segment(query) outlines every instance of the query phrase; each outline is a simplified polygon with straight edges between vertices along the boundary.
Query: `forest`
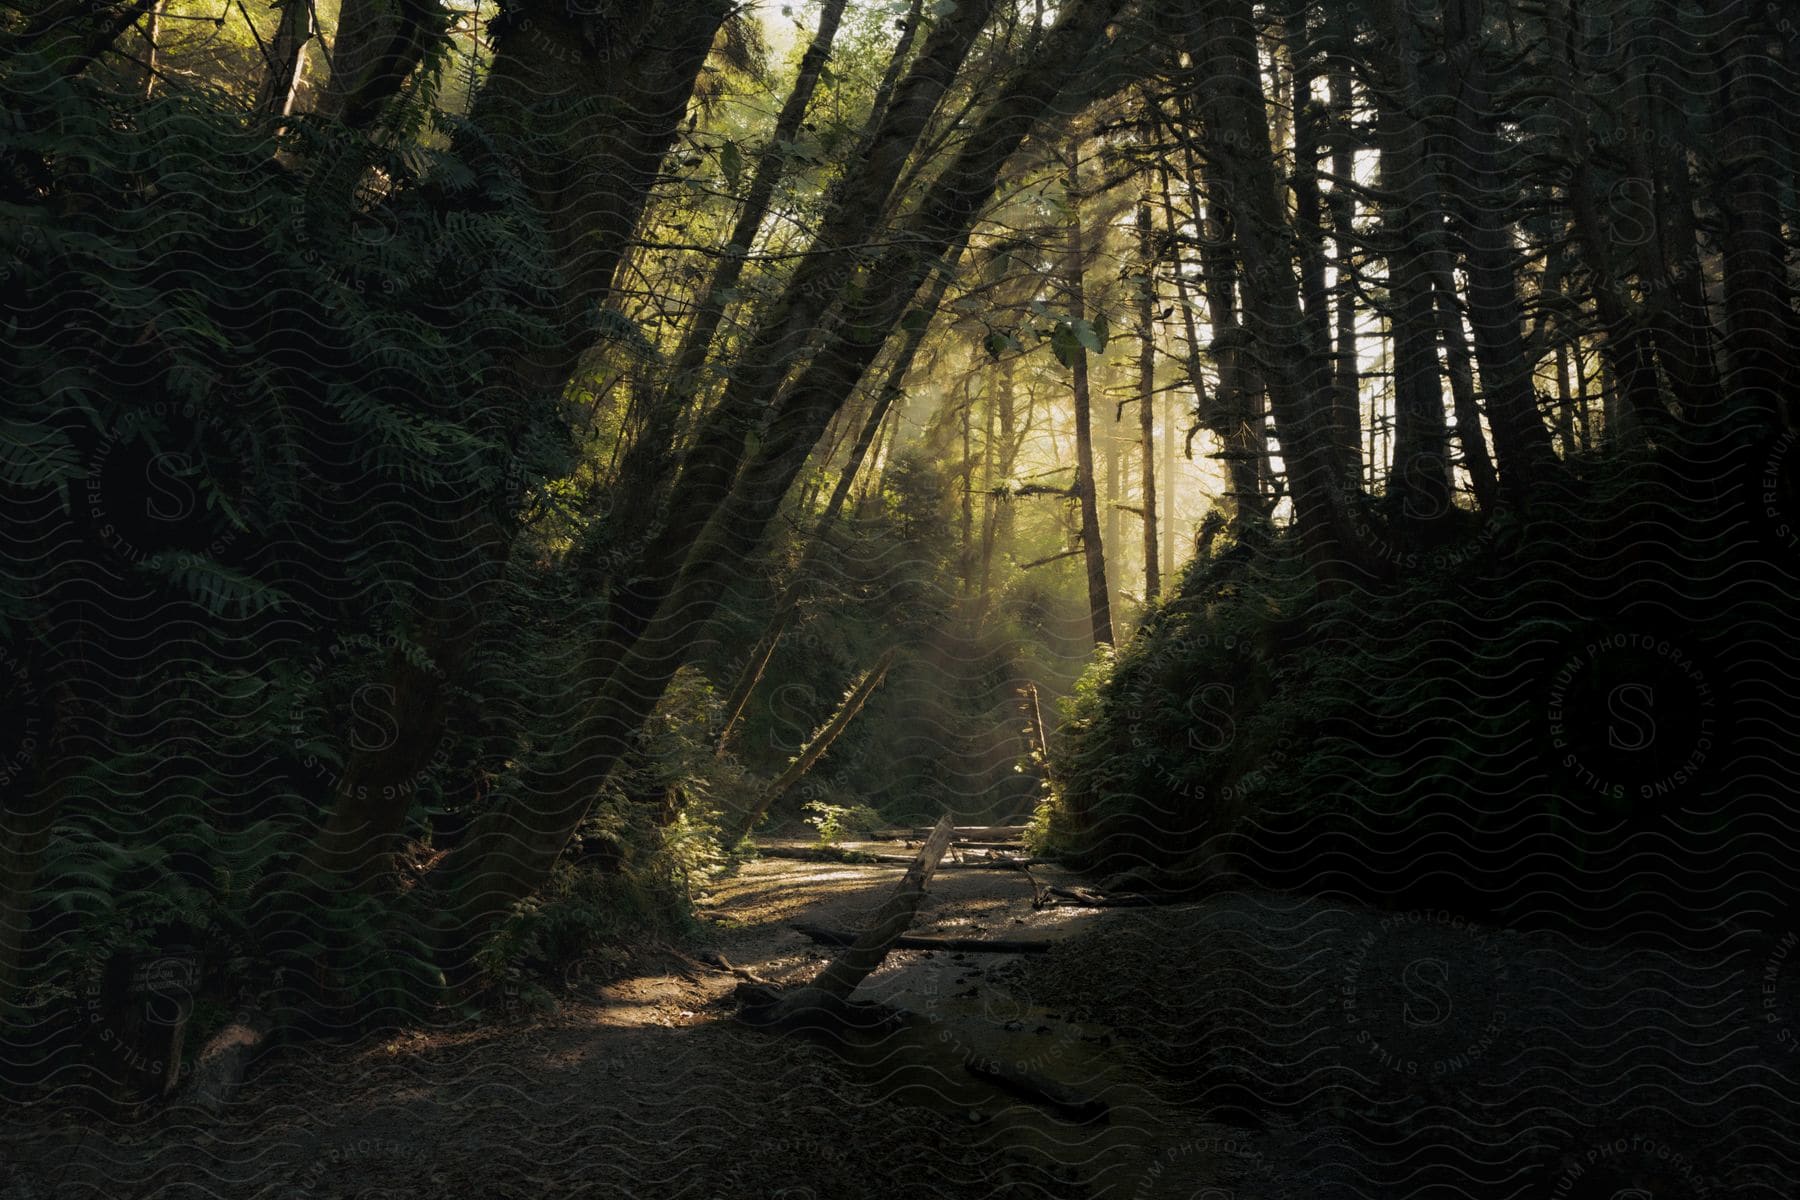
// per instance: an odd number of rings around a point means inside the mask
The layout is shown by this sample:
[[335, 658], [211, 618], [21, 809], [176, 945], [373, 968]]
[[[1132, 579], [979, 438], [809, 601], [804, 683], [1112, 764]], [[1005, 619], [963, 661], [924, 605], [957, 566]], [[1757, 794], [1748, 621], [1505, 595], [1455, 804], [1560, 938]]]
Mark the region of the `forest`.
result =
[[1505, 1198], [1790, 1197], [1800, 1182], [1800, 9], [1769, 0], [0, 0], [0, 1198], [338, 1196]]

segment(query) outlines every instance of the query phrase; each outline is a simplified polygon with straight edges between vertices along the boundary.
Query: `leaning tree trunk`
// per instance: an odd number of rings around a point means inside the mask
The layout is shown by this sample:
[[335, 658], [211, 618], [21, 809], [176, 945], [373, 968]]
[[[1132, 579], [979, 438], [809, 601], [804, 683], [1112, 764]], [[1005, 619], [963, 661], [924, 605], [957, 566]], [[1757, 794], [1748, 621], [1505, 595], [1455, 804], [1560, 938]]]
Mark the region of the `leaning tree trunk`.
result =
[[[588, 316], [603, 299], [687, 104], [698, 72], [726, 10], [722, 0], [669, 0], [643, 16], [656, 28], [621, 29], [618, 37], [636, 37], [646, 48], [625, 67], [598, 71], [603, 58], [578, 26], [549, 12], [507, 23], [496, 35], [496, 54], [488, 85], [475, 105], [475, 121], [490, 135], [491, 152], [515, 156], [565, 272], [554, 282], [549, 317], [558, 331], [552, 346], [521, 349], [515, 364], [517, 386], [560, 392], [592, 330]], [[448, 506], [468, 556], [441, 573], [442, 595], [422, 597], [417, 639], [433, 660], [426, 665], [395, 654], [375, 687], [394, 702], [399, 727], [394, 745], [354, 754], [302, 863], [321, 880], [367, 883], [377, 876], [411, 805], [412, 791], [403, 785], [421, 771], [440, 742], [450, 692], [473, 650], [471, 638], [510, 538], [475, 497]], [[386, 30], [390, 43], [425, 36]], [[358, 110], [353, 96], [344, 119]]]
[[704, 418], [672, 488], [664, 522], [641, 553], [632, 584], [616, 591], [602, 658], [613, 660], [626, 653], [675, 585], [686, 556], [730, 492], [754, 432], [790, 374], [795, 358], [807, 347], [846, 288], [907, 161], [991, 12], [991, 0], [970, 0], [933, 30], [876, 128], [864, 140], [864, 151], [834, 191], [823, 222], [780, 297], [768, 307], [734, 362], [723, 396]]
[[801, 59], [794, 84], [776, 120], [767, 145], [759, 157], [724, 250], [698, 294], [696, 309], [667, 368], [665, 384], [649, 405], [647, 420], [628, 450], [619, 473], [623, 507], [613, 525], [630, 530], [651, 519], [659, 489], [655, 482], [667, 473], [681, 416], [703, 389], [704, 367], [728, 306], [728, 296], [740, 281], [780, 180], [787, 174], [790, 154], [823, 73], [846, 5], [846, 0], [825, 0], [812, 42]]
[[577, 357], [594, 339], [594, 310], [609, 292], [615, 272], [688, 107], [695, 80], [730, 7], [724, 0], [661, 0], [635, 5], [605, 24], [602, 38], [590, 36], [591, 22], [565, 15], [565, 5], [544, 1], [510, 8], [495, 34], [494, 56], [487, 83], [476, 100], [471, 118], [515, 163], [535, 209], [542, 214], [558, 273], [551, 313], [559, 336], [532, 358], [536, 386], [559, 392], [574, 371]]
[[[442, 877], [455, 891], [443, 915], [446, 937], [477, 938], [491, 920], [541, 885], [600, 790], [711, 619], [728, 587], [740, 576], [821, 434], [877, 354], [941, 256], [966, 235], [977, 213], [993, 196], [1002, 170], [1025, 137], [1047, 116], [1061, 88], [1087, 60], [1123, 0], [1073, 0], [1032, 58], [1016, 70], [906, 221], [858, 278], [860, 285], [822, 345], [775, 406], [753, 458], [712, 510], [671, 590], [566, 731], [571, 750], [547, 770], [532, 772], [513, 804], [478, 827], [455, 853], [456, 868]], [[905, 96], [897, 97], [889, 116], [906, 108]]]
[[159, 66], [161, 19], [165, 0], [154, 0], [146, 15], [142, 33], [144, 44], [144, 57], [143, 62], [144, 76], [143, 99], [147, 102], [153, 97]]
[[692, 394], [726, 308], [722, 294], [737, 286], [776, 189], [786, 171], [790, 145], [798, 135], [831, 49], [847, 0], [824, 0], [814, 38], [802, 58], [793, 88], [777, 118], [768, 145], [759, 158], [722, 257], [700, 295], [699, 307], [672, 361], [668, 399], [685, 399]]
[[893, 662], [895, 650], [887, 650], [848, 694], [829, 722], [819, 730], [790, 765], [760, 793], [735, 831], [735, 836], [727, 837], [725, 845], [730, 846], [749, 836], [771, 807], [796, 784], [825, 754], [859, 713], [884, 679]]

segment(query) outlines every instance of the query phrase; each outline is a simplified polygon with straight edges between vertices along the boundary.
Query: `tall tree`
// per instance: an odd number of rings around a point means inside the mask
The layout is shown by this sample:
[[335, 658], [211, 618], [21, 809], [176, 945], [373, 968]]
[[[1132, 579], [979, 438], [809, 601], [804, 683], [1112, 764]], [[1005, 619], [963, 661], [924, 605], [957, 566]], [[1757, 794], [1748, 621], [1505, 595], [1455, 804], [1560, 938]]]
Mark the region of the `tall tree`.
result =
[[[1501, 161], [1501, 150], [1482, 0], [1446, 0], [1443, 19], [1444, 61], [1432, 93], [1448, 97], [1452, 137], [1448, 139], [1446, 185], [1459, 202], [1461, 256], [1468, 281], [1467, 304], [1484, 391], [1501, 488], [1516, 505], [1526, 503], [1554, 463], [1548, 431], [1539, 414], [1523, 330], [1524, 319], [1519, 290], [1519, 255], [1513, 231], [1514, 193]], [[1392, 6], [1408, 14], [1414, 10], [1396, 4]]]
[[[597, 788], [618, 762], [714, 613], [725, 588], [752, 553], [817, 441], [945, 252], [966, 234], [1020, 143], [1047, 115], [1063, 86], [1092, 54], [1120, 0], [1079, 0], [1067, 6], [1025, 63], [1012, 70], [960, 147], [873, 261], [856, 274], [842, 318], [770, 411], [761, 440], [734, 482], [695, 484], [693, 495], [708, 502], [680, 571], [568, 730], [569, 751], [522, 786], [518, 804], [477, 825], [459, 854], [455, 905], [445, 914], [452, 933], [466, 938], [539, 886], [593, 801]], [[981, 23], [959, 26], [974, 5], [963, 5], [929, 39], [914, 70], [930, 75], [942, 66], [932, 58], [947, 55], [959, 61]], [[779, 353], [800, 300], [790, 295], [777, 305], [774, 328], [754, 340], [749, 355]], [[910, 122], [934, 89], [902, 85], [884, 122]], [[733, 385], [756, 389], [773, 374], [773, 364], [751, 360]], [[852, 183], [836, 203], [850, 208], [870, 203], [873, 189]], [[840, 211], [821, 228], [856, 227], [867, 210]], [[873, 168], [890, 151], [879, 132], [864, 167]], [[735, 420], [731, 389], [718, 407]], [[742, 449], [725, 446], [727, 459], [739, 459]]]
[[1141, 506], [1143, 523], [1144, 601], [1146, 605], [1154, 604], [1162, 593], [1159, 554], [1155, 423], [1156, 396], [1155, 375], [1156, 302], [1154, 228], [1150, 202], [1147, 195], [1139, 201], [1136, 217], [1139, 283], [1137, 311], [1140, 343], [1138, 365], [1138, 394], [1141, 467]]
[[1255, 21], [1245, 0], [1210, 0], [1204, 7], [1205, 21], [1191, 50], [1198, 92], [1197, 105], [1204, 132], [1203, 152], [1216, 169], [1219, 196], [1232, 219], [1235, 248], [1242, 267], [1241, 283], [1248, 347], [1267, 392], [1301, 537], [1311, 569], [1321, 585], [1332, 586], [1368, 571], [1369, 561], [1350, 512], [1348, 494], [1352, 487], [1335, 446], [1331, 370], [1323, 349], [1306, 338], [1285, 211], [1278, 188], [1256, 47]]
[[1067, 296], [1068, 325], [1058, 329], [1057, 353], [1070, 369], [1076, 452], [1075, 489], [1080, 519], [1080, 542], [1086, 577], [1091, 635], [1095, 645], [1113, 645], [1114, 632], [1099, 505], [1099, 482], [1096, 475], [1087, 339], [1091, 338], [1086, 295], [1085, 277], [1088, 263], [1088, 250], [1082, 215], [1083, 196], [1080, 140], [1073, 137], [1065, 150], [1065, 191], [1068, 213], [1065, 291]]

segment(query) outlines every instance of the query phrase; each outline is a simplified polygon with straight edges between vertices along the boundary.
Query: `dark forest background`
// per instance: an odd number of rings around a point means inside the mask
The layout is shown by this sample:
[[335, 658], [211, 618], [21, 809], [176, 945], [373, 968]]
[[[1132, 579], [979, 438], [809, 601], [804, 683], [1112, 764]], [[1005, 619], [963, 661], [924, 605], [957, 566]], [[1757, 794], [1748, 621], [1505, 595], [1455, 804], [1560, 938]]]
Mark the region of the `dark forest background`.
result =
[[1786, 923], [1794, 911], [1800, 327], [1800, 24], [1781, 4], [1677, 0], [915, 1], [749, 12], [720, 1], [54, 0], [0, 10], [1, 387], [0, 989], [9, 1087], [81, 1085], [114, 1102], [155, 1097], [233, 1013], [262, 1013], [288, 1037], [334, 1036], [456, 1016], [547, 983], [570, 955], [682, 929], [693, 889], [745, 853], [752, 828], [812, 821], [824, 839], [870, 825], [1031, 820], [1034, 842], [1122, 888], [1183, 893], [1241, 882], [1603, 931], [1649, 921]]

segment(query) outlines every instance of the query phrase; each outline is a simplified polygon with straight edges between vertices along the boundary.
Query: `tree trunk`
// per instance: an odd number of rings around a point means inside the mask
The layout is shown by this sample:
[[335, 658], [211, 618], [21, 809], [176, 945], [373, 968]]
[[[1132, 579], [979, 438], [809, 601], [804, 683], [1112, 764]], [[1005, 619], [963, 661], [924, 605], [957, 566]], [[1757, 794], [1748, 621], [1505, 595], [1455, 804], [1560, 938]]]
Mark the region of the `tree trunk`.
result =
[[[963, 237], [997, 186], [1001, 169], [1050, 109], [1060, 89], [1090, 53], [1123, 0], [1075, 0], [1030, 60], [1013, 73], [926, 194], [859, 281], [884, 280], [882, 288], [860, 287], [821, 347], [777, 403], [752, 461], [710, 511], [679, 575], [566, 732], [569, 751], [555, 766], [532, 772], [514, 805], [479, 823], [456, 853], [458, 868], [444, 875], [456, 893], [443, 915], [446, 937], [476, 938], [493, 918], [539, 886], [585, 815], [600, 786], [627, 749], [778, 511], [782, 499], [837, 407], [842, 404], [943, 254]], [[890, 116], [909, 108], [905, 94], [897, 98]]]
[[[446, 35], [446, 11], [434, 0], [343, 0], [339, 10], [337, 30], [330, 57], [331, 76], [317, 104], [320, 115], [337, 118], [353, 128], [368, 129], [378, 121], [384, 108], [426, 56], [433, 41]], [[564, 28], [545, 27], [525, 58], [535, 53], [553, 59], [581, 53]], [[538, 14], [527, 4], [516, 22], [506, 26], [496, 20], [489, 28], [496, 41], [496, 67], [502, 41], [512, 41], [509, 53], [520, 52], [518, 26], [531, 24]]]
[[[1001, 480], [1011, 480], [1015, 467], [1018, 444], [1015, 405], [1015, 372], [1016, 356], [1008, 355], [1002, 360], [996, 398], [999, 454], [998, 475]], [[1015, 543], [1015, 512], [1012, 501], [1010, 497], [998, 502], [996, 522], [996, 540], [1005, 553], [1012, 553]]]
[[[1265, 516], [1259, 461], [1263, 452], [1262, 419], [1252, 400], [1253, 387], [1245, 371], [1241, 329], [1236, 306], [1236, 272], [1231, 253], [1231, 215], [1219, 201], [1210, 167], [1204, 173], [1196, 169], [1192, 153], [1186, 155], [1190, 192], [1194, 197], [1194, 224], [1200, 235], [1202, 276], [1209, 325], [1213, 334], [1211, 352], [1218, 369], [1218, 382], [1210, 401], [1205, 393], [1196, 326], [1179, 257], [1180, 244], [1170, 205], [1170, 235], [1177, 249], [1177, 289], [1183, 310], [1189, 377], [1194, 389], [1197, 416], [1201, 424], [1215, 433], [1221, 446], [1219, 457], [1225, 462], [1234, 536], [1242, 540], [1251, 536], [1251, 528]], [[1207, 179], [1209, 194], [1203, 216], [1197, 194], [1202, 173]]]
[[920, 850], [918, 857], [883, 905], [870, 925], [845, 952], [832, 961], [807, 988], [845, 1000], [865, 978], [880, 966], [897, 941], [910, 926], [923, 899], [924, 891], [949, 845], [952, 833], [952, 820], [946, 813]]
[[282, 0], [279, 6], [280, 17], [269, 47], [269, 63], [255, 102], [258, 111], [270, 117], [285, 118], [291, 113], [296, 91], [304, 70], [307, 47], [316, 32], [313, 24], [311, 0]]
[[475, 101], [471, 119], [515, 162], [536, 210], [543, 214], [553, 259], [560, 267], [550, 313], [559, 337], [524, 364], [537, 387], [560, 392], [595, 333], [595, 313], [610, 291], [614, 275], [686, 110], [701, 66], [728, 11], [726, 0], [654, 0], [607, 24], [603, 45], [594, 45], [584, 21], [565, 14], [563, 4], [542, 0], [512, 8], [496, 34], [489, 80]]
[[154, 0], [145, 17], [143, 39], [145, 44], [144, 59], [144, 81], [143, 98], [147, 102], [152, 98], [158, 71], [160, 49], [159, 44], [161, 17], [165, 0]]
[[[600, 56], [578, 25], [549, 14], [527, 14], [499, 30], [490, 81], [476, 101], [474, 118], [494, 139], [474, 153], [518, 154], [524, 179], [544, 217], [565, 272], [557, 282], [550, 316], [561, 336], [553, 347], [522, 351], [514, 366], [523, 385], [560, 393], [592, 331], [588, 315], [608, 294], [613, 269], [621, 258], [726, 8], [720, 0], [665, 0], [679, 11], [658, 25], [653, 48], [635, 57], [627, 68], [602, 73], [590, 69]], [[449, 689], [463, 669], [494, 567], [507, 553], [509, 535], [478, 505], [450, 508], [462, 525], [470, 561], [444, 571], [457, 593], [424, 600], [419, 618], [420, 643], [435, 661], [426, 666], [395, 654], [373, 693], [393, 703], [398, 736], [393, 745], [354, 753], [332, 797], [325, 822], [302, 858], [309, 870], [362, 885], [377, 877], [414, 797], [409, 784], [424, 767], [441, 739]], [[432, 16], [404, 1], [396, 29], [378, 9], [353, 9], [344, 19], [339, 44], [348, 36], [391, 48], [428, 37]], [[372, 92], [364, 89], [340, 95], [345, 120], [371, 114]], [[588, 115], [609, 112], [630, 114], [627, 120], [589, 123]], [[370, 51], [371, 72], [395, 66], [390, 57]], [[355, 50], [337, 64], [339, 74], [355, 69]], [[646, 30], [624, 28], [619, 37], [644, 39]], [[263, 886], [276, 887], [282, 878], [270, 875]]]
[[1381, 112], [1379, 133], [1381, 184], [1383, 191], [1382, 238], [1388, 269], [1388, 317], [1393, 346], [1395, 431], [1388, 495], [1391, 517], [1411, 534], [1448, 513], [1452, 488], [1438, 355], [1438, 339], [1429, 256], [1437, 219], [1426, 159], [1426, 128], [1414, 108], [1416, 64], [1420, 53], [1411, 23], [1401, 26], [1386, 66], [1398, 77], [1390, 80], [1392, 96]]
[[772, 805], [790, 790], [819, 760], [855, 718], [884, 679], [893, 662], [895, 651], [891, 649], [884, 653], [846, 697], [837, 712], [804, 748], [789, 767], [763, 790], [733, 837], [727, 839], [727, 847], [750, 835]]
[[1714, 51], [1723, 108], [1718, 144], [1718, 163], [1724, 222], [1723, 250], [1726, 345], [1735, 402], [1791, 430], [1800, 427], [1800, 402], [1792, 378], [1795, 352], [1799, 349], [1780, 207], [1781, 186], [1776, 167], [1782, 139], [1774, 121], [1777, 107], [1767, 82], [1776, 73], [1770, 48], [1776, 32], [1767, 25], [1768, 6], [1748, 0], [1723, 0], [1723, 28]]
[[1180, 569], [1176, 548], [1177, 495], [1176, 448], [1180, 426], [1179, 418], [1180, 408], [1176, 393], [1172, 388], [1166, 395], [1164, 403], [1163, 485], [1166, 490], [1164, 503], [1159, 515], [1162, 537], [1163, 572], [1165, 577], [1175, 576]]
[[1141, 281], [1138, 300], [1140, 347], [1138, 366], [1139, 430], [1141, 461], [1141, 503], [1143, 515], [1144, 600], [1146, 609], [1157, 602], [1161, 594], [1158, 527], [1155, 426], [1155, 266], [1151, 208], [1147, 197], [1140, 201], [1136, 217]]
[[1477, 505], [1483, 512], [1491, 512], [1499, 505], [1499, 486], [1484, 434], [1476, 395], [1470, 350], [1464, 329], [1461, 306], [1447, 252], [1433, 254], [1433, 291], [1451, 387], [1456, 434], [1465, 471], [1469, 474]]
[[701, 292], [700, 306], [672, 362], [670, 396], [685, 400], [696, 387], [696, 375], [704, 363], [726, 306], [719, 294], [736, 286], [787, 163], [785, 144], [796, 139], [828, 58], [847, 0], [823, 0], [816, 32], [800, 63], [795, 83], [776, 121], [770, 141], [759, 159], [722, 257], [718, 260], [711, 279]]
[[704, 417], [671, 491], [664, 522], [643, 551], [635, 583], [617, 595], [607, 656], [614, 657], [628, 649], [676, 583], [684, 559], [729, 493], [746, 453], [749, 437], [767, 413], [791, 371], [795, 357], [805, 349], [863, 261], [870, 231], [878, 227], [892, 187], [982, 28], [993, 0], [971, 0], [934, 28], [879, 125], [865, 140], [866, 149], [833, 193], [826, 216], [794, 274], [745, 341], [721, 399]]
[[1371, 562], [1352, 520], [1334, 434], [1330, 365], [1305, 338], [1285, 213], [1278, 190], [1255, 46], [1255, 23], [1247, 0], [1212, 0], [1210, 28], [1196, 52], [1197, 77], [1209, 81], [1197, 96], [1210, 160], [1215, 163], [1242, 264], [1243, 306], [1256, 368], [1267, 390], [1295, 511], [1298, 534], [1316, 583], [1330, 589], [1369, 571]]
[[764, 632], [738, 676], [726, 700], [724, 719], [717, 739], [718, 753], [727, 754], [730, 740], [747, 703], [805, 593], [822, 550], [850, 494], [851, 488], [896, 400], [903, 396], [905, 381], [949, 284], [950, 272], [938, 270], [916, 309], [924, 316], [911, 327], [882, 384], [823, 513], [790, 582], [778, 598]]
[[[1091, 633], [1095, 646], [1114, 644], [1110, 589], [1107, 581], [1104, 545], [1099, 515], [1091, 414], [1090, 383], [1086, 348], [1071, 336], [1069, 340], [1077, 460], [1075, 485], [1080, 511], [1080, 541], [1086, 573]], [[1068, 203], [1070, 212], [1069, 237], [1068, 311], [1071, 321], [1087, 320], [1084, 279], [1087, 259], [1081, 213], [1080, 147], [1078, 142], [1069, 148], [1066, 172]]]
[[1512, 502], [1523, 506], [1554, 464], [1548, 430], [1539, 416], [1521, 327], [1523, 318], [1517, 282], [1519, 264], [1510, 215], [1513, 208], [1512, 186], [1500, 167], [1498, 138], [1481, 23], [1483, 0], [1447, 0], [1444, 22], [1450, 69], [1455, 71], [1454, 107], [1446, 149], [1452, 168], [1447, 177], [1461, 199], [1466, 230], [1462, 248], [1468, 283], [1469, 313], [1493, 437], [1500, 486]]
[[1322, 110], [1312, 94], [1318, 72], [1317, 51], [1311, 44], [1307, 3], [1296, 3], [1282, 14], [1283, 42], [1292, 76], [1293, 138], [1293, 173], [1290, 181], [1300, 283], [1299, 298], [1305, 320], [1304, 337], [1311, 355], [1330, 363], [1332, 445], [1340, 460], [1336, 468], [1341, 476], [1353, 474], [1361, 446], [1352, 402], [1339, 391], [1326, 277], [1325, 230], [1318, 166], [1321, 155]]
[[972, 625], [977, 636], [984, 622], [989, 602], [997, 515], [997, 500], [994, 494], [997, 483], [996, 471], [997, 461], [996, 444], [997, 397], [991, 389], [986, 396], [982, 455], [983, 473], [980, 545], [978, 553], [976, 602]]
[[[942, 951], [946, 952], [1023, 954], [1048, 952], [1054, 944], [1050, 939], [976, 938], [909, 935], [903, 934], [894, 941], [893, 948]], [[792, 928], [817, 943], [834, 946], [854, 945], [858, 935], [853, 932], [805, 922], [793, 924]]]
[[962, 401], [960, 405], [960, 436], [962, 456], [960, 475], [961, 482], [959, 574], [962, 594], [966, 598], [974, 592], [975, 556], [974, 531], [974, 464], [972, 431], [974, 399], [972, 386], [975, 376], [965, 376]]
[[1333, 372], [1338, 426], [1353, 472], [1361, 459], [1360, 372], [1357, 343], [1356, 244], [1355, 222], [1357, 207], [1354, 191], [1354, 147], [1350, 133], [1353, 102], [1352, 82], [1348, 66], [1340, 60], [1334, 62], [1328, 76], [1329, 96], [1334, 118], [1331, 167], [1334, 180], [1329, 199], [1334, 244], [1336, 341]]

